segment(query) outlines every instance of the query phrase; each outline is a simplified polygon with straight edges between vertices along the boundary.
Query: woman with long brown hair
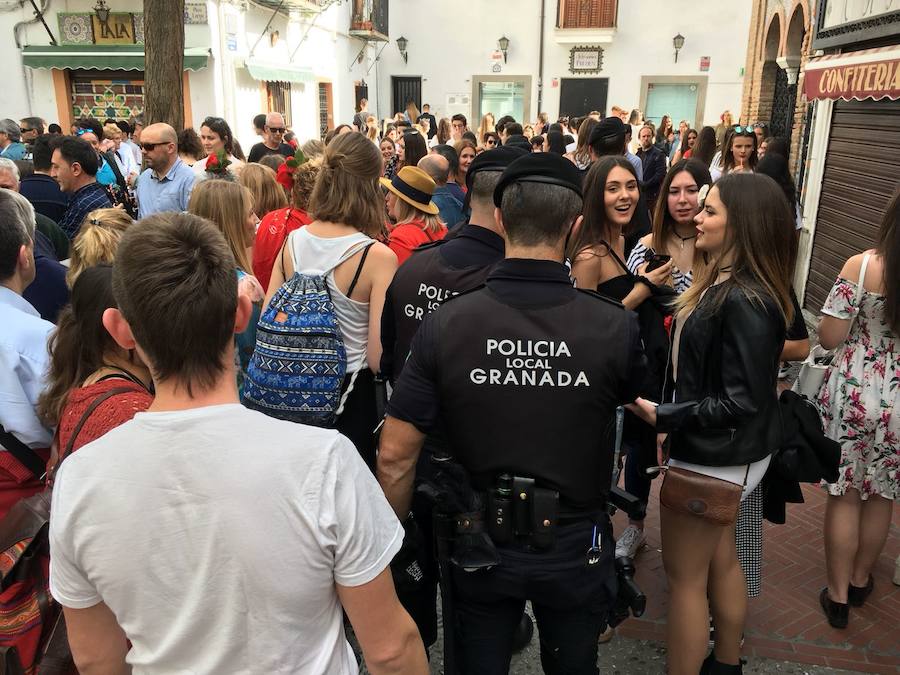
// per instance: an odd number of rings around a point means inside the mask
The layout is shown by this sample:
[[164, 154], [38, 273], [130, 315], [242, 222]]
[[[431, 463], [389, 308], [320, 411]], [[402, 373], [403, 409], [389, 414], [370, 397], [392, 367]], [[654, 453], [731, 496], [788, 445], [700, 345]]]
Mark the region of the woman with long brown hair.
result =
[[384, 236], [384, 201], [380, 185], [381, 162], [378, 149], [360, 133], [339, 135], [327, 146], [309, 204], [309, 212], [314, 221], [290, 234], [273, 268], [267, 295], [267, 302], [294, 272], [311, 273], [329, 269], [326, 279], [346, 349], [347, 369], [344, 407], [335, 427], [351, 440], [369, 466], [374, 468], [375, 450], [373, 431], [378, 422], [376, 409], [374, 375], [379, 371], [381, 354], [380, 327], [386, 292], [397, 266], [397, 257], [388, 247], [376, 240]]
[[896, 387], [896, 374], [900, 369], [897, 346], [900, 342], [900, 192], [896, 193], [885, 211], [876, 248], [847, 259], [823, 307], [818, 330], [820, 345], [837, 350], [817, 399], [827, 435], [842, 444], [838, 482], [829, 485], [824, 524], [827, 585], [819, 599], [830, 624], [838, 629], [847, 627], [850, 606], [861, 607], [874, 588], [873, 569], [884, 547], [891, 524], [893, 504], [900, 494], [900, 387]]
[[[49, 345], [51, 359], [46, 388], [38, 401], [38, 412], [47, 427], [57, 428], [57, 448], [72, 452], [132, 418], [137, 413], [146, 410], [153, 401], [152, 382], [149, 372], [136, 350], [123, 348], [116, 343], [104, 326], [106, 310], [118, 308], [112, 290], [112, 265], [104, 264], [84, 269], [74, 282], [70, 304], [61, 312]], [[88, 414], [77, 436], [73, 437], [81, 419]], [[89, 413], [90, 406], [102, 397], [102, 401]], [[59, 462], [63, 457], [50, 458], [53, 465]]]
[[[737, 512], [737, 499], [743, 500], [761, 481], [781, 440], [776, 375], [787, 328], [794, 315], [789, 286], [796, 249], [791, 226], [792, 214], [782, 191], [769, 177], [737, 174], [724, 177], [711, 188], [696, 219], [698, 233], [696, 244], [706, 261], [690, 288], [677, 299], [670, 363], [662, 405], [639, 399], [630, 409], [668, 436], [668, 468], [698, 476], [692, 499]], [[747, 609], [747, 588], [737, 555], [734, 523], [706, 511], [699, 514], [684, 501], [660, 501], [663, 560], [670, 592], [667, 628], [668, 672], [674, 675], [695, 675], [699, 672], [741, 673], [740, 646]], [[715, 628], [715, 649], [706, 657], [710, 610]], [[668, 494], [666, 481], [660, 494]]]
[[467, 191], [466, 182], [466, 175], [469, 167], [477, 155], [477, 148], [475, 143], [467, 139], [463, 139], [457, 143], [455, 148], [458, 156], [458, 166], [457, 170], [451, 179], [461, 187], [464, 193]]
[[239, 171], [239, 183], [249, 190], [253, 198], [254, 211], [259, 217], [263, 217], [272, 211], [284, 208], [288, 203], [283, 187], [277, 182], [277, 174], [270, 168], [257, 163], [247, 163]]
[[495, 121], [494, 116], [491, 112], [487, 112], [482, 117], [476, 135], [478, 139], [483, 139], [487, 133], [496, 131], [495, 126]]
[[[207, 219], [217, 226], [224, 236], [235, 260], [238, 291], [248, 296], [253, 304], [253, 313], [246, 329], [241, 333], [235, 335], [237, 373], [239, 390], [245, 377], [256, 344], [256, 328], [265, 293], [257, 279], [252, 274], [252, 252], [259, 220], [256, 214], [252, 195], [249, 189], [235, 182], [220, 180], [207, 180], [196, 185], [192, 191], [187, 212]], [[244, 170], [255, 165], [246, 164]]]
[[731, 173], [753, 172], [758, 161], [757, 154], [757, 137], [752, 127], [748, 126], [734, 126], [726, 137], [725, 144], [722, 156], [723, 175]]

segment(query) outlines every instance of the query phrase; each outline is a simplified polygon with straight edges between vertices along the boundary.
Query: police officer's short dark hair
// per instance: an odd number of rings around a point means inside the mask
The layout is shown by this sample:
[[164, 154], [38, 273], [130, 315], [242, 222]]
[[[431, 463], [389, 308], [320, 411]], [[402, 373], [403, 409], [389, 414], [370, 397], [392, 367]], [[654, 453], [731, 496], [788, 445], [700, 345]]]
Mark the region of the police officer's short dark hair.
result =
[[32, 146], [32, 159], [35, 171], [50, 172], [53, 151], [55, 144], [55, 137], [48, 134], [37, 136]]
[[515, 182], [505, 188], [502, 195], [501, 212], [505, 231], [510, 242], [520, 245], [531, 246], [550, 243], [555, 244], [571, 225], [582, 211], [582, 198], [573, 190], [562, 186], [543, 183]]
[[70, 137], [65, 137], [54, 149], [58, 149], [63, 159], [69, 164], [78, 163], [87, 175], [95, 176], [99, 168], [99, 161], [96, 153], [88, 142], [80, 138]]
[[493, 194], [502, 174], [502, 171], [480, 171], [472, 179], [469, 194], [470, 202], [483, 202], [487, 205], [493, 206]]

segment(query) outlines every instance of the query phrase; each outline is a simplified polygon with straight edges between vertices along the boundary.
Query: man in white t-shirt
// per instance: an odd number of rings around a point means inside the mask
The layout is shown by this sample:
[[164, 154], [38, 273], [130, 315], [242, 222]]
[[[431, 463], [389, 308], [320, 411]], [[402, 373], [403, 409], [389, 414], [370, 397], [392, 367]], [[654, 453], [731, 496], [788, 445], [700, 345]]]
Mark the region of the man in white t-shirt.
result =
[[233, 366], [234, 333], [244, 331], [252, 311], [249, 298], [238, 295], [235, 264], [226, 241], [212, 224], [189, 214], [161, 213], [148, 218], [124, 234], [112, 280], [118, 309], [106, 309], [103, 323], [122, 348], [136, 350], [152, 372], [157, 395], [151, 408], [65, 459], [54, 485], [51, 527], [51, 593], [65, 608], [69, 640], [81, 673], [163, 673], [263, 673], [356, 674], [359, 668], [343, 631], [342, 606], [353, 625], [370, 672], [428, 673], [424, 649], [415, 625], [397, 600], [388, 564], [402, 545], [403, 530], [375, 480], [350, 442], [337, 432], [275, 420], [240, 406]]

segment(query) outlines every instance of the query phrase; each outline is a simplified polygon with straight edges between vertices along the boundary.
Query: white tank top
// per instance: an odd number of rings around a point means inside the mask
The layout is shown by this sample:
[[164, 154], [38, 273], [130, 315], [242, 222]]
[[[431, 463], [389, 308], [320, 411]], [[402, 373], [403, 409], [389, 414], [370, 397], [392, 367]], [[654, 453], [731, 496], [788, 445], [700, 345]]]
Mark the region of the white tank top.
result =
[[295, 271], [304, 274], [320, 274], [327, 272], [326, 281], [335, 309], [346, 351], [348, 373], [356, 372], [367, 366], [367, 345], [369, 325], [369, 303], [352, 300], [338, 289], [334, 280], [334, 269], [346, 260], [362, 250], [367, 245], [374, 240], [362, 233], [330, 238], [324, 238], [311, 234], [306, 227], [294, 231], [288, 237], [289, 246]]

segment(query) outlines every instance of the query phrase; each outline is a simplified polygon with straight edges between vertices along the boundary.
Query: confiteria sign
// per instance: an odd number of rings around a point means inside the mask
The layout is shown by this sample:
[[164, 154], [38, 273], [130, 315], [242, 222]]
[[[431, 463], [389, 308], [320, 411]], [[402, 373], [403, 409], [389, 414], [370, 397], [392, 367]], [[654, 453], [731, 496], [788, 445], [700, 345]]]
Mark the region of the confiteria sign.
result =
[[838, 55], [829, 55], [810, 60], [805, 69], [804, 82], [804, 90], [808, 99], [881, 99], [885, 98], [894, 99], [900, 98], [900, 48], [890, 47], [860, 51]]

